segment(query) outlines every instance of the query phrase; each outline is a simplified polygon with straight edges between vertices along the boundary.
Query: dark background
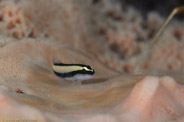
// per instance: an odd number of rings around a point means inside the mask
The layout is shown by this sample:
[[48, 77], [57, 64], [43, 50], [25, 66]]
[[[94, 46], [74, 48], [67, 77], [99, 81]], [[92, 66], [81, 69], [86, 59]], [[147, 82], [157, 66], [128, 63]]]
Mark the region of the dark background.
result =
[[[180, 6], [184, 5], [184, 0], [118, 0], [122, 5], [123, 8], [126, 8], [127, 4], [128, 5], [132, 6], [138, 9], [143, 15], [143, 16], [147, 14], [147, 13], [151, 11], [155, 11], [159, 12], [161, 16], [167, 17], [174, 8]], [[176, 18], [181, 20], [182, 19], [184, 18], [184, 11], [183, 13], [176, 15]]]

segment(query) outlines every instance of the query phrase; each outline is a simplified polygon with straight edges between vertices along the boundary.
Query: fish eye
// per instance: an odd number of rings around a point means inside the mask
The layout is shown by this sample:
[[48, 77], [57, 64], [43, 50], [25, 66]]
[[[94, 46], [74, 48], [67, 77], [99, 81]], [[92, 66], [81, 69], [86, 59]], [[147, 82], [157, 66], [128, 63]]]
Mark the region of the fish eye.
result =
[[91, 70], [92, 68], [89, 66], [85, 66], [86, 68]]
[[87, 67], [83, 67], [83, 70], [88, 71], [92, 71], [93, 73], [93, 69], [89, 66], [85, 66]]

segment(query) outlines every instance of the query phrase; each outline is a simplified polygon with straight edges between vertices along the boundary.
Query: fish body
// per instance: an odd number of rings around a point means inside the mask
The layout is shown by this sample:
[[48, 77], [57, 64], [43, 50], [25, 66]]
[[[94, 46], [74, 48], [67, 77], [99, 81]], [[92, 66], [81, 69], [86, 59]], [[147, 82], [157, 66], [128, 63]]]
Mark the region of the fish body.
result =
[[91, 66], [82, 64], [68, 64], [58, 63], [54, 63], [53, 66], [53, 70], [56, 76], [57, 76], [64, 79], [69, 80], [79, 80], [79, 81], [91, 79], [95, 73], [94, 69]]

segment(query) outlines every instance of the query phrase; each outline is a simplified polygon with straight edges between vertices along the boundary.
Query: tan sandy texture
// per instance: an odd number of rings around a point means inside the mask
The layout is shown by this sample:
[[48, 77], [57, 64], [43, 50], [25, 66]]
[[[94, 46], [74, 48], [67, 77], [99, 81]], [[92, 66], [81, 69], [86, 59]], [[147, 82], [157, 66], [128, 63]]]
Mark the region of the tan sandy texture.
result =
[[0, 107], [1, 111], [0, 109], [0, 122], [11, 121], [33, 121], [46, 122], [46, 119], [44, 119], [43, 114], [41, 112], [34, 108], [24, 104], [18, 102], [9, 97], [1, 91], [0, 94], [0, 103], [1, 101]]
[[[133, 122], [137, 121], [144, 122], [180, 122], [184, 121], [184, 104], [183, 85], [184, 79], [182, 71], [183, 71], [183, 29], [180, 27], [183, 23], [177, 22], [166, 31], [161, 39], [162, 41], [156, 44], [153, 49], [147, 50], [149, 40], [153, 39], [153, 36], [163, 20], [157, 13], [150, 13], [145, 21], [134, 8], [127, 8], [127, 10], [122, 10], [120, 5], [113, 3], [109, 0], [101, 0], [96, 3], [90, 0], [18, 0], [2, 0], [0, 3], [0, 87], [0, 121], [21, 121], [62, 122], [68, 121], [73, 122], [79, 121], [84, 122]], [[82, 84], [58, 78], [53, 72], [52, 67], [53, 62], [89, 64], [94, 68], [96, 73], [93, 79], [81, 82]], [[127, 72], [131, 72], [142, 69], [148, 73], [154, 73], [160, 76], [164, 75], [169, 72], [172, 77], [158, 77], [148, 76], [140, 72], [132, 74], [124, 74], [123, 71]]]
[[[8, 120], [19, 120], [23, 119], [28, 120], [60, 122], [65, 121], [94, 122], [133, 122], [137, 121], [144, 122], [150, 121], [151, 122], [157, 122], [161, 121], [166, 122], [171, 121], [180, 122], [184, 120], [183, 116], [184, 116], [183, 86], [179, 85], [175, 80], [168, 76], [160, 78], [151, 76], [146, 76], [141, 74], [123, 75], [114, 77], [115, 73], [106, 71], [105, 74], [109, 74], [109, 78], [102, 78], [98, 77], [99, 72], [93, 80], [83, 82], [82, 85], [73, 84], [58, 78], [50, 71], [49, 64], [45, 68], [43, 61], [39, 66], [33, 67], [36, 64], [31, 64], [32, 66], [24, 70], [26, 77], [21, 80], [17, 80], [16, 78], [7, 80], [7, 78], [1, 79], [1, 88], [0, 97], [1, 103], [0, 105], [1, 121]], [[39, 45], [41, 51], [45, 46], [49, 46], [45, 42], [40, 44], [32, 42], [30, 43], [25, 41], [23, 42], [19, 42], [16, 46], [20, 45], [25, 46], [25, 45], [34, 46], [34, 44]], [[24, 56], [20, 62], [32, 60], [29, 52], [21, 54]], [[65, 54], [72, 53], [67, 49], [62, 47], [63, 51], [66, 51]], [[43, 51], [48, 54], [42, 59], [47, 59], [48, 63], [49, 52]], [[19, 88], [24, 93], [17, 93], [16, 88]], [[98, 66], [98, 63], [93, 63], [90, 65]], [[20, 55], [20, 53], [16, 53], [15, 56]], [[17, 66], [12, 68], [16, 70]], [[81, 54], [81, 58], [85, 55]], [[32, 71], [32, 67], [36, 69]], [[35, 51], [38, 48], [34, 48]], [[98, 70], [102, 72], [102, 69]], [[17, 72], [18, 75], [21, 72]], [[63, 54], [61, 58], [65, 55]]]
[[[0, 68], [1, 83], [1, 89], [16, 100], [20, 101], [14, 105], [14, 101], [3, 93], [2, 93], [2, 103], [7, 103], [8, 105], [1, 104], [2, 106], [0, 110], [4, 110], [7, 106], [7, 112], [3, 113], [5, 115], [9, 117], [9, 115], [12, 111], [12, 115], [19, 117], [19, 112], [16, 113], [14, 109], [19, 110], [17, 107], [20, 106], [21, 102], [26, 103], [34, 107], [43, 112], [40, 116], [43, 117], [45, 112], [49, 112], [51, 114], [61, 114], [84, 113], [82, 114], [96, 111], [100, 112], [107, 111], [106, 109], [108, 109], [114, 106], [127, 96], [131, 89], [134, 85], [137, 80], [143, 78], [143, 75], [122, 76], [118, 76], [117, 77], [118, 73], [110, 70], [102, 64], [96, 61], [86, 53], [71, 49], [61, 45], [54, 45], [49, 42], [29, 39], [13, 43], [12, 43], [0, 49], [0, 64], [2, 64]], [[53, 60], [58, 62], [69, 63], [79, 62], [83, 64], [88, 64], [95, 68], [96, 74], [93, 80], [86, 81], [82, 82], [82, 85], [73, 84], [71, 81], [66, 81], [55, 76], [52, 70], [52, 62]], [[31, 113], [33, 108], [28, 106]], [[26, 112], [25, 115], [21, 115], [28, 119]], [[39, 116], [34, 119], [40, 119]]]

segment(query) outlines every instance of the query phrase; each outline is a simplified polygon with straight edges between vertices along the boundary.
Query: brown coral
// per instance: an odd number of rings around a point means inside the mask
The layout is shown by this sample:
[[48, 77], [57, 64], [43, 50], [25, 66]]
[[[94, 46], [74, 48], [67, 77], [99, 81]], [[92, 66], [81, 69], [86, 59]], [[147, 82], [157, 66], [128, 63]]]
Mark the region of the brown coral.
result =
[[[153, 69], [159, 71], [183, 71], [184, 69], [184, 55], [183, 51], [184, 47], [184, 43], [179, 41], [179, 42], [171, 35], [165, 34], [160, 40], [160, 42], [156, 45], [152, 51], [152, 53], [146, 58], [150, 58], [148, 59], [147, 59], [143, 62], [147, 62], [148, 67], [147, 65], [146, 69], [153, 70]], [[168, 32], [166, 33], [171, 33], [172, 31]]]
[[7, 36], [11, 36], [17, 39], [21, 39], [28, 36], [31, 32], [32, 29], [30, 24], [28, 20], [25, 16], [23, 10], [14, 3], [9, 1], [0, 3], [0, 33]]

